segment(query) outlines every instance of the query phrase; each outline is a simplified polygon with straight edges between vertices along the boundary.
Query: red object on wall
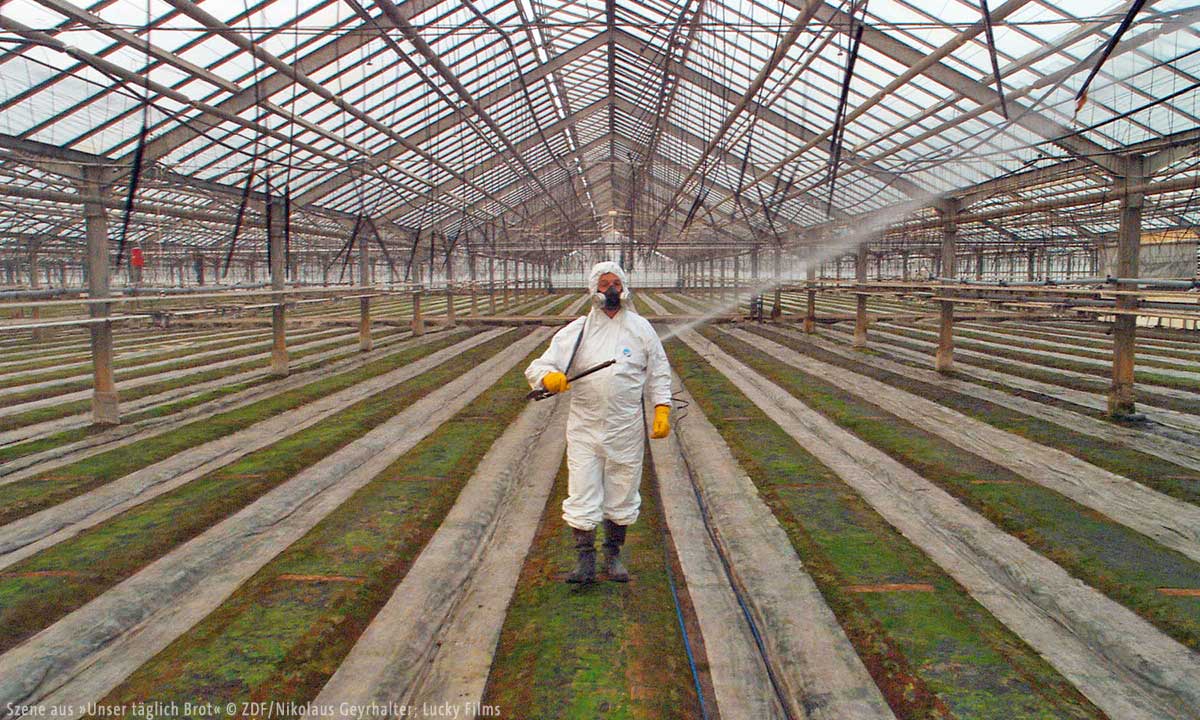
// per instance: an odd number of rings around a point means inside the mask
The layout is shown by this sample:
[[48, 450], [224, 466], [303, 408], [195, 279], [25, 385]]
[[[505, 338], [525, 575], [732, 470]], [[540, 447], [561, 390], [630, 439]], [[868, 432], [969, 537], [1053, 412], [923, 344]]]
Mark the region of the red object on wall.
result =
[[139, 248], [132, 248], [130, 263], [134, 267], [140, 268], [144, 267], [145, 262], [142, 250]]

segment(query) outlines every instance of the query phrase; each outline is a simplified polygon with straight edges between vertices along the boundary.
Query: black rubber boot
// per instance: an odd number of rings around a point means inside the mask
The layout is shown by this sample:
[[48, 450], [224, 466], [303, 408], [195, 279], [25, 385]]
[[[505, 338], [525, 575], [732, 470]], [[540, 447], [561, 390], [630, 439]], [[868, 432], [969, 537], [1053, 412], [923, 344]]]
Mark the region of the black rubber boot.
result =
[[606, 519], [604, 520], [605, 538], [603, 545], [606, 571], [609, 580], [617, 582], [628, 582], [630, 578], [629, 574], [620, 557], [621, 549], [625, 541], [627, 527]]
[[566, 583], [579, 583], [584, 584], [594, 582], [596, 577], [595, 560], [596, 555], [595, 546], [595, 530], [581, 530], [573, 528], [574, 545], [578, 553], [577, 566], [566, 578]]

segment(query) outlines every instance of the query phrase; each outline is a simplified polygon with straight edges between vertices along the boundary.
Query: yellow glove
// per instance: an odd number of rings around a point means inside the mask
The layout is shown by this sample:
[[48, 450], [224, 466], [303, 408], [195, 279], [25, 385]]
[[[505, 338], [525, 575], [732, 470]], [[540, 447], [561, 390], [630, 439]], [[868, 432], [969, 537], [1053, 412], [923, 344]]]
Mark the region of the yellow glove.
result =
[[667, 437], [670, 431], [669, 412], [670, 409], [668, 405], [656, 405], [651, 434], [651, 439], [661, 439]]
[[543, 377], [542, 382], [544, 388], [549, 392], [555, 394], [566, 391], [569, 387], [567, 377], [562, 372], [550, 372]]

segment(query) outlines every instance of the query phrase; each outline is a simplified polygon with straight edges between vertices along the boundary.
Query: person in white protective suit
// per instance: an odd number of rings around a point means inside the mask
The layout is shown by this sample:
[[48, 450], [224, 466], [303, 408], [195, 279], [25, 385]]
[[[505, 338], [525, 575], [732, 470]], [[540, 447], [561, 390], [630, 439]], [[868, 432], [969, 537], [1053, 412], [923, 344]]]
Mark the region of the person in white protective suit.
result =
[[[589, 313], [556, 332], [547, 350], [524, 371], [531, 387], [558, 394], [572, 388], [567, 432], [568, 496], [563, 503], [563, 518], [572, 529], [578, 561], [566, 582], [589, 583], [596, 579], [595, 547], [596, 527], [603, 524], [605, 530], [604, 553], [608, 579], [624, 583], [630, 578], [620, 555], [628, 526], [637, 520], [641, 501], [639, 490], [645, 446], [642, 397], [644, 388], [655, 408], [651, 438], [665, 438], [670, 431], [671, 371], [661, 341], [648, 321], [633, 310], [626, 275], [616, 262], [600, 262], [594, 266], [588, 279], [593, 305]], [[568, 384], [567, 376], [614, 359], [616, 364]]]

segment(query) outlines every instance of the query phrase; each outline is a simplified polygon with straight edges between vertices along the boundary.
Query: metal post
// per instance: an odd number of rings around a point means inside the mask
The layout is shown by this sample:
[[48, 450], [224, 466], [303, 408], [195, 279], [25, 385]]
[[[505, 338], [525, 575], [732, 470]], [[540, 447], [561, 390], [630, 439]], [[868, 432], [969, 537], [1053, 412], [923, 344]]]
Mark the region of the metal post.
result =
[[[110, 294], [110, 269], [109, 265], [107, 215], [101, 200], [109, 194], [109, 174], [106, 168], [98, 166], [84, 166], [82, 194], [96, 201], [85, 202], [84, 208], [87, 244], [88, 292], [90, 299], [108, 298]], [[120, 423], [119, 407], [113, 372], [113, 337], [108, 304], [89, 304], [90, 318], [104, 320], [90, 325], [94, 386], [92, 401], [92, 422], [102, 425], [115, 425]]]
[[[1138, 278], [1142, 211], [1144, 200], [1144, 191], [1130, 192], [1131, 186], [1143, 186], [1145, 178], [1145, 160], [1140, 156], [1130, 156], [1123, 159], [1123, 176], [1116, 177], [1114, 183], [1121, 199], [1118, 237], [1116, 277]], [[1132, 314], [1115, 314], [1113, 324], [1113, 357], [1112, 380], [1108, 401], [1108, 413], [1114, 417], [1130, 416], [1135, 412], [1134, 391], [1134, 379], [1136, 328], [1136, 316]], [[1132, 312], [1139, 304], [1136, 296], [1118, 295], [1115, 302], [1115, 310]], [[1117, 283], [1117, 290], [1137, 291], [1136, 283]]]

